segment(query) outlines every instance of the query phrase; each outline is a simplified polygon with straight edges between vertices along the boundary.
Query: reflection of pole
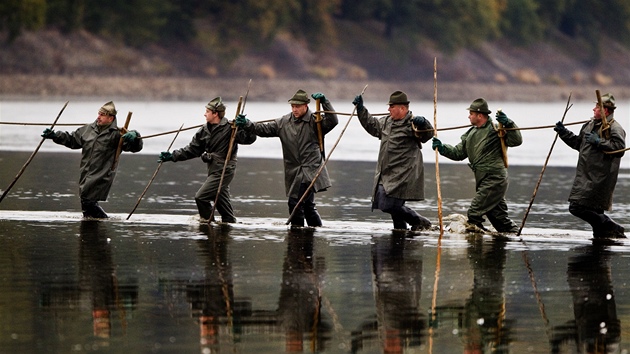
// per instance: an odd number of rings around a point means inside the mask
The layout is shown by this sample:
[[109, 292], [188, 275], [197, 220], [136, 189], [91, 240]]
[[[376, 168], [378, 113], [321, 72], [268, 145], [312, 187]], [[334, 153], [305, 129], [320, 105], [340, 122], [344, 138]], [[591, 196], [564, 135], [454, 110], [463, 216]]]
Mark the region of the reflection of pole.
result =
[[119, 317], [121, 322], [121, 326], [124, 334], [126, 334], [127, 324], [126, 317], [126, 311], [120, 298], [120, 293], [118, 285], [118, 280], [115, 271], [112, 274], [112, 280], [114, 288], [115, 300], [116, 307], [119, 313]]
[[[219, 280], [221, 284], [221, 290], [225, 304], [226, 308], [227, 324], [230, 336], [233, 337], [233, 312], [232, 307], [230, 301], [231, 300], [229, 290], [228, 283], [224, 274], [225, 270], [224, 271], [223, 263], [220, 258], [220, 252], [216, 251], [215, 254], [215, 263], [218, 268], [218, 272]], [[217, 242], [217, 238], [214, 236], [211, 242]], [[219, 242], [224, 242], [223, 236], [221, 237]], [[216, 245], [214, 248], [216, 249]], [[227, 242], [227, 240], [224, 241]]]
[[535, 295], [538, 306], [540, 313], [545, 325], [545, 331], [549, 339], [551, 340], [551, 335], [549, 327], [549, 320], [547, 317], [544, 304], [541, 296], [538, 290], [536, 281], [535, 276], [528, 257], [527, 251], [523, 251], [522, 256], [526, 266], [528, 273]]
[[441, 240], [442, 232], [438, 239], [437, 250], [436, 263], [435, 278], [433, 288], [432, 302], [431, 309], [431, 318], [429, 328], [429, 353], [433, 353], [433, 344], [434, 326], [436, 322], [437, 318], [436, 311], [437, 297], [437, 293], [439, 278], [441, 259]]

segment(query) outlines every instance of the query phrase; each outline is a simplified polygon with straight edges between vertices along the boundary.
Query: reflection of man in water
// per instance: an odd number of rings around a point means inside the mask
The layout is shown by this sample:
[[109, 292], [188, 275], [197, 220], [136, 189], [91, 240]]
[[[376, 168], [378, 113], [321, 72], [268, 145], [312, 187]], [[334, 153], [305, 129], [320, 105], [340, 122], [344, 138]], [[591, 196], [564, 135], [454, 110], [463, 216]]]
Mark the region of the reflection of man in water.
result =
[[[484, 242], [483, 238], [475, 238], [469, 242], [468, 257], [474, 272], [473, 287], [470, 297], [467, 299], [464, 310], [464, 344], [466, 353], [480, 353], [484, 352], [503, 353], [508, 353], [511, 333], [510, 323], [505, 318], [504, 270], [506, 260], [505, 239], [495, 238], [488, 242]], [[484, 251], [484, 247], [490, 248]]]
[[200, 254], [204, 255], [205, 265], [205, 278], [201, 284], [194, 284], [187, 286], [187, 297], [191, 304], [193, 312], [199, 317], [200, 333], [200, 341], [204, 352], [208, 350], [214, 352], [225, 347], [226, 343], [219, 343], [220, 326], [227, 326], [228, 333], [232, 333], [234, 326], [234, 301], [232, 268], [228, 255], [228, 243], [230, 239], [228, 232], [220, 232], [213, 228], [208, 228], [208, 239], [199, 241]]
[[310, 351], [316, 352], [325, 351], [325, 342], [331, 329], [322, 320], [322, 312], [319, 276], [319, 270], [314, 266], [313, 257], [313, 232], [295, 233], [289, 231], [287, 239], [287, 252], [283, 267], [282, 283], [280, 294], [278, 313], [279, 326], [285, 331], [286, 352], [304, 352], [304, 341], [310, 341]]
[[608, 353], [617, 352], [621, 338], [620, 321], [617, 317], [615, 299], [612, 286], [609, 251], [600, 245], [593, 245], [578, 249], [579, 253], [569, 259], [567, 276], [572, 295], [575, 320], [569, 322], [565, 325], [554, 328], [554, 335], [552, 339], [552, 353], [560, 352], [562, 344], [574, 340], [577, 347], [577, 352], [583, 353]]
[[[121, 303], [136, 304], [138, 292], [137, 287], [120, 286], [115, 274], [115, 267], [112, 260], [112, 253], [108, 237], [106, 225], [95, 221], [86, 220], [81, 222], [80, 231], [80, 287], [82, 292], [90, 291], [92, 304], [93, 334], [98, 338], [109, 338], [111, 334], [111, 311], [116, 310], [123, 312], [120, 318], [124, 319], [125, 308], [121, 307]], [[127, 326], [123, 324], [123, 328]]]
[[422, 243], [393, 234], [390, 238], [375, 238], [372, 247], [372, 256], [373, 272], [375, 277], [374, 286], [378, 322], [381, 333], [383, 348], [385, 353], [402, 353], [405, 348], [421, 345], [421, 333], [426, 324], [419, 306], [422, 283]]

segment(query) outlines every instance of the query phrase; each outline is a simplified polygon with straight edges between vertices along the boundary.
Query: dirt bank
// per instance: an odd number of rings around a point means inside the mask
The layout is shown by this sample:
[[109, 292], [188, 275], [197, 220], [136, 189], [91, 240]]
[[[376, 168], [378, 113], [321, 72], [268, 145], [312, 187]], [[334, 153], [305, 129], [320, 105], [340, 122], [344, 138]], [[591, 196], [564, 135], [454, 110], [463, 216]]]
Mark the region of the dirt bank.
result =
[[[0, 75], [0, 99], [7, 100], [74, 100], [91, 99], [183, 101], [198, 100], [204, 101], [216, 96], [221, 96], [228, 100], [233, 100], [246, 93], [248, 78], [223, 79], [160, 77], [130, 77], [39, 75]], [[367, 84], [366, 96], [372, 99], [381, 98], [385, 101], [394, 90], [402, 90], [407, 92], [412, 100], [433, 101], [434, 82], [417, 81], [402, 82], [323, 80], [253, 79], [248, 99], [255, 101], [286, 101], [299, 87], [311, 92], [322, 91], [331, 99], [351, 101]], [[573, 100], [594, 100], [596, 89], [614, 93], [618, 100], [630, 99], [630, 87], [624, 86], [597, 87], [593, 85], [551, 85], [460, 83], [447, 82], [443, 83], [438, 82], [438, 101], [469, 101], [479, 97], [484, 97], [489, 100], [533, 102], [564, 101], [572, 91]]]

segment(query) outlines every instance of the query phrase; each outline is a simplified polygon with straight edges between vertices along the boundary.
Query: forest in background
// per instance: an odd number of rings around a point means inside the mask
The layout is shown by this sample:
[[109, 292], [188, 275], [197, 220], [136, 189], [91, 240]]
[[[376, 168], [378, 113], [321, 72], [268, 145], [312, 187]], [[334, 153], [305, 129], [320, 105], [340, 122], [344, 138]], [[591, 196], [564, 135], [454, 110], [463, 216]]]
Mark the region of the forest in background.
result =
[[[530, 84], [558, 84], [587, 82], [601, 84], [630, 84], [630, 67], [626, 64], [630, 46], [630, 2], [623, 0], [257, 0], [223, 1], [219, 0], [5, 0], [0, 3], [0, 29], [3, 42], [0, 72], [7, 74], [26, 73], [71, 75], [84, 74], [214, 77], [238, 76], [270, 79], [283, 78], [301, 78], [358, 80], [371, 79], [386, 80], [431, 79], [432, 59], [437, 56], [447, 67], [441, 78], [452, 81], [516, 82]], [[31, 37], [37, 33], [37, 42]]]

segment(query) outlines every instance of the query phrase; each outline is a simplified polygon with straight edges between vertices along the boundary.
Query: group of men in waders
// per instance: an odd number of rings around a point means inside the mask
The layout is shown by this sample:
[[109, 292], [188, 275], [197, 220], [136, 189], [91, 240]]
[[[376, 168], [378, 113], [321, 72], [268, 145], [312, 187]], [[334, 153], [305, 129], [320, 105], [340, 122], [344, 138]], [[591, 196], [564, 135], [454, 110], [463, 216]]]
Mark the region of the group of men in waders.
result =
[[[432, 138], [432, 148], [447, 158], [458, 161], [467, 159], [475, 177], [476, 193], [467, 212], [467, 232], [486, 232], [484, 215], [498, 233], [517, 233], [520, 229], [508, 216], [508, 209], [505, 197], [508, 186], [507, 165], [504, 160], [505, 148], [522, 145], [522, 137], [517, 125], [502, 110], [495, 113], [496, 125], [491, 117], [487, 101], [481, 97], [475, 100], [466, 108], [471, 126], [456, 145], [443, 144], [434, 134], [434, 128], [426, 118], [411, 114], [407, 93], [396, 91], [389, 96], [387, 116], [372, 116], [364, 105], [362, 95], [356, 96], [353, 101], [358, 119], [367, 133], [381, 140], [372, 189], [372, 209], [378, 209], [391, 215], [394, 229], [419, 231], [431, 228], [431, 221], [405, 205], [406, 201], [424, 200], [424, 174], [422, 146]], [[240, 113], [232, 123], [225, 116], [226, 108], [220, 96], [212, 99], [205, 107], [206, 124], [199, 129], [186, 147], [160, 153], [158, 162], [177, 162], [200, 157], [207, 165], [208, 177], [195, 196], [200, 218], [207, 221], [213, 218], [213, 203], [223, 222], [234, 223], [236, 219], [230, 200], [229, 186], [236, 171], [238, 145], [255, 143], [257, 137], [278, 137], [282, 145], [285, 177], [285, 187], [292, 228], [322, 226], [322, 221], [316, 207], [315, 194], [331, 187], [323, 151], [323, 139], [339, 122], [331, 102], [320, 91], [309, 96], [304, 90], [299, 90], [288, 100], [292, 111], [278, 119], [255, 123]], [[625, 131], [614, 118], [615, 100], [612, 94], [604, 94], [593, 109], [593, 117], [575, 134], [558, 121], [554, 129], [566, 144], [579, 152], [575, 178], [569, 197], [569, 212], [591, 224], [594, 238], [625, 238], [624, 229], [604, 213], [610, 209], [625, 144]], [[116, 152], [119, 144], [123, 151], [139, 152], [142, 148], [142, 136], [136, 131], [117, 128], [115, 103], [108, 102], [99, 109], [96, 121], [71, 132], [45, 130], [41, 136], [72, 149], [82, 149], [79, 187], [83, 216], [91, 218], [108, 218], [98, 202], [106, 199], [113, 181]], [[312, 98], [318, 103], [316, 112], [308, 108]]]

